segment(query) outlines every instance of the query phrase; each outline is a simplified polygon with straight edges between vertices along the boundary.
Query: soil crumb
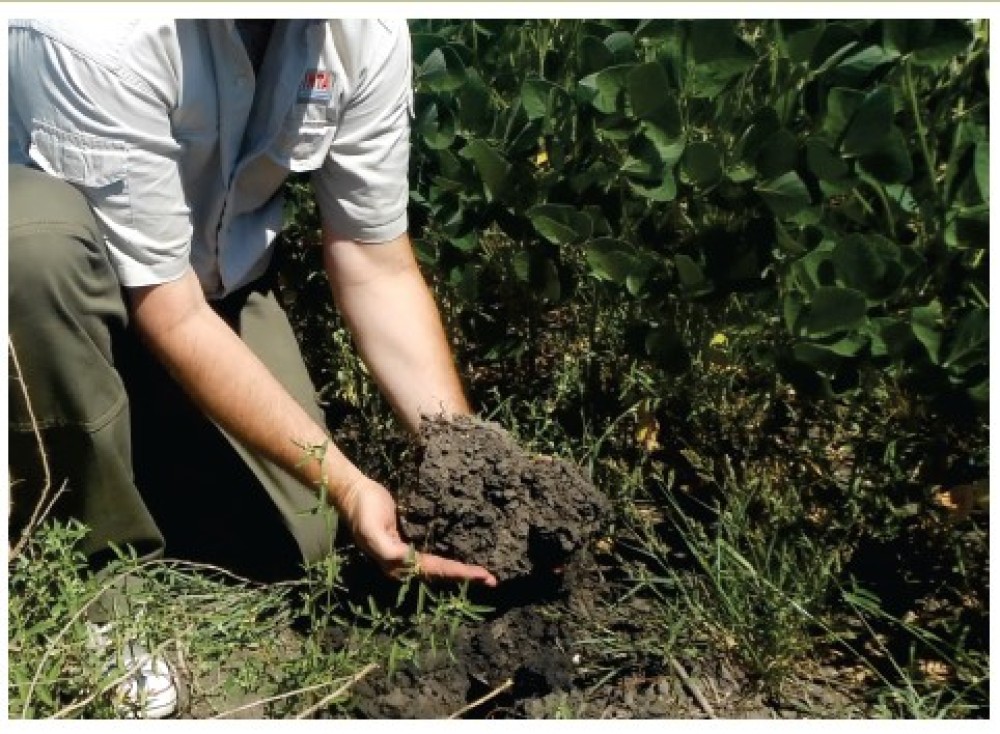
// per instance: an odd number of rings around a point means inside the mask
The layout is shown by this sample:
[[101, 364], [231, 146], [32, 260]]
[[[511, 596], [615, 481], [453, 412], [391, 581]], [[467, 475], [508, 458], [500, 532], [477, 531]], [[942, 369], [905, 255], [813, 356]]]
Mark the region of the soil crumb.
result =
[[557, 458], [531, 456], [498, 424], [464, 416], [455, 418], [425, 417], [420, 432], [424, 447], [417, 474], [417, 489], [399, 499], [404, 533], [418, 548], [486, 567], [502, 582], [539, 571], [558, 570], [592, 539], [610, 510], [607, 499], [573, 464]]

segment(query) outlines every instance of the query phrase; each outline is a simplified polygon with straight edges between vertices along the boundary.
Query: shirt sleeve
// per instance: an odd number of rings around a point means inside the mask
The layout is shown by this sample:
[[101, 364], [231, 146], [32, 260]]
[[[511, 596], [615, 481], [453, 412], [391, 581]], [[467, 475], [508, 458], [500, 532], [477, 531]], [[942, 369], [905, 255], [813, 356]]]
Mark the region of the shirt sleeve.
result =
[[180, 277], [188, 267], [193, 228], [179, 170], [180, 146], [171, 133], [170, 110], [175, 103], [176, 85], [169, 77], [169, 50], [152, 35], [139, 48], [149, 62], [144, 69], [164, 69], [163, 78], [154, 78], [120, 63], [120, 58], [104, 54], [103, 48], [121, 48], [121, 41], [34, 23], [9, 26], [9, 155], [11, 162], [28, 162], [77, 186], [85, 194], [106, 237], [110, 259], [122, 285], [131, 287], [164, 283]]
[[[404, 19], [389, 21], [332, 21], [334, 38], [349, 39], [338, 46], [350, 48], [364, 56], [355, 67], [358, 82], [349, 98], [323, 166], [313, 174], [312, 182], [324, 224], [339, 236], [359, 242], [376, 243], [393, 239], [407, 231], [408, 179], [412, 101], [412, 68], [410, 35]], [[365, 28], [353, 27], [353, 23], [365, 24]]]

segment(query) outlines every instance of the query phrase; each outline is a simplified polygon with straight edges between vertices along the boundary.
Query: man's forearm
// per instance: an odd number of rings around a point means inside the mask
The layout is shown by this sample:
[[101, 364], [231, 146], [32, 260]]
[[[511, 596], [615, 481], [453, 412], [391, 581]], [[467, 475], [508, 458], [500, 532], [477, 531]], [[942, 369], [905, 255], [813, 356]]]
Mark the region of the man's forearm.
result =
[[324, 245], [326, 268], [337, 305], [355, 340], [361, 355], [381, 390], [408, 428], [415, 432], [423, 414], [468, 414], [470, 408], [457, 372], [437, 306], [413, 256], [408, 238], [404, 237], [387, 244], [361, 245], [326, 236]]
[[[205, 302], [196, 277], [190, 271], [181, 280], [132, 292], [134, 321], [142, 338], [204, 412], [238, 440], [312, 486], [325, 481], [331, 499], [340, 510], [366, 478], [330, 441], [323, 428], [317, 425], [242, 341]], [[323, 445], [327, 444], [321, 468], [319, 461], [303, 461], [305, 446]]]

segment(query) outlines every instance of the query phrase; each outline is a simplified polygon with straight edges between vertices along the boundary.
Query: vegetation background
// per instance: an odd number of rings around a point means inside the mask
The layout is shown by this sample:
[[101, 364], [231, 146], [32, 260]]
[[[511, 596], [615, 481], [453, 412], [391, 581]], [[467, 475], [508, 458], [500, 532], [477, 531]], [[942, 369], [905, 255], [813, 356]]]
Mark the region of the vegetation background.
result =
[[[617, 654], [608, 678], [674, 655], [724, 654], [775, 695], [803, 672], [825, 664], [847, 677], [871, 717], [989, 717], [988, 401], [989, 397], [989, 22], [984, 20], [534, 20], [412, 21], [415, 82], [410, 227], [422, 262], [439, 298], [474, 405], [534, 450], [568, 457], [582, 465], [615, 502], [615, 516], [599, 547], [634, 593], [650, 600], [642, 634], [600, 643]], [[308, 628], [349, 627], [356, 643], [332, 653], [308, 635], [296, 664], [245, 668], [242, 690], [291, 690], [268, 710], [271, 716], [312, 709], [320, 680], [347, 679], [373, 660], [389, 667], [474, 614], [461, 594], [442, 595], [416, 615], [346, 602], [338, 584], [343, 559], [334, 559], [301, 587], [241, 588], [246, 605], [218, 611], [212, 635], [193, 619], [185, 644], [207, 661], [256, 636], [239, 619], [267, 617], [280, 628], [289, 598]], [[332, 433], [366, 470], [397, 487], [411, 450], [365, 373], [329, 301], [316, 243], [319, 223], [304, 179], [289, 183], [283, 293], [323, 396]], [[100, 714], [100, 699], [70, 674], [84, 657], [72, 644], [37, 661], [37, 641], [73, 638], [73, 615], [94, 590], [93, 580], [75, 580], [71, 528], [43, 528], [10, 566], [11, 715]], [[208, 576], [168, 567], [151, 584], [209, 584]], [[375, 630], [390, 631], [391, 646], [376, 644]], [[200, 595], [233, 594], [231, 581]]]

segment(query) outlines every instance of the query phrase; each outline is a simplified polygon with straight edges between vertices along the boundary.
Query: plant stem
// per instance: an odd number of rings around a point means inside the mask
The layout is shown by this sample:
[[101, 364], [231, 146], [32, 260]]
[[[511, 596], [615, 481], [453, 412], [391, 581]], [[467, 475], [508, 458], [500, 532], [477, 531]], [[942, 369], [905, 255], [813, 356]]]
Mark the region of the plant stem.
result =
[[886, 225], [890, 239], [896, 240], [896, 229], [891, 206], [883, 188], [877, 181], [869, 180], [868, 183], [882, 204], [885, 214]]
[[931, 154], [927, 138], [927, 131], [923, 124], [916, 93], [912, 72], [912, 63], [908, 59], [903, 65], [907, 91], [909, 98], [921, 148], [932, 190], [938, 205], [940, 206], [940, 197], [938, 184], [935, 174], [935, 164]]

